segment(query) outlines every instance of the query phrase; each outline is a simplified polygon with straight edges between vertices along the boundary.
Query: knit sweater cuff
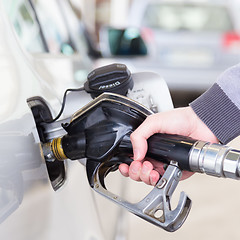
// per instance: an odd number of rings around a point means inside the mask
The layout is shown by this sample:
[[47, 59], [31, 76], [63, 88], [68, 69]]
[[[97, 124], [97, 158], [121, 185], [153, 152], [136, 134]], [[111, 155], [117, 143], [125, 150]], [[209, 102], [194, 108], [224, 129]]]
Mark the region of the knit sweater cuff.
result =
[[239, 135], [240, 135], [240, 110], [228, 97], [216, 82], [211, 88], [198, 98], [190, 104], [190, 105], [194, 111], [198, 116], [208, 127], [214, 134], [219, 140], [221, 142], [225, 144], [227, 143]]

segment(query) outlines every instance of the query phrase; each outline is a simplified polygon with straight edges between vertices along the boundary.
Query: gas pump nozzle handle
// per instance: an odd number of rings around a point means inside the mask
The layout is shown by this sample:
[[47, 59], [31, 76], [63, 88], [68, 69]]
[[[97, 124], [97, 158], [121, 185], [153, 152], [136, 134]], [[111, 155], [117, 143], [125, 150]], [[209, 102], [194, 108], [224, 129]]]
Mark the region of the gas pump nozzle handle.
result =
[[[171, 160], [177, 162], [180, 169], [195, 172], [204, 173], [208, 175], [219, 177], [229, 178], [234, 179], [240, 179], [240, 151], [225, 145], [196, 140], [189, 137], [182, 136], [178, 135], [164, 134], [159, 134], [159, 133], [151, 136], [148, 140], [148, 144], [147, 157], [169, 164]], [[132, 151], [132, 146], [130, 140], [130, 136], [126, 135], [123, 139], [119, 146], [124, 151], [128, 150], [129, 152]]]
[[[164, 134], [158, 133], [153, 135], [147, 140], [148, 144], [148, 148], [146, 156], [155, 160], [168, 164], [172, 161], [178, 162], [178, 165], [181, 170], [186, 170], [191, 171], [189, 164], [189, 158], [190, 152], [194, 144], [197, 140], [191, 139], [193, 138], [178, 135]], [[132, 152], [132, 145], [130, 139], [130, 134], [126, 134], [123, 138], [119, 146], [122, 151], [126, 151], [127, 148], [129, 152]]]
[[[115, 141], [116, 136], [111, 133], [113, 132], [102, 132], [101, 134], [98, 128], [97, 136], [93, 138], [87, 136], [83, 133], [79, 133], [72, 136], [66, 135], [61, 138], [57, 140], [53, 140], [52, 147], [54, 151], [55, 157], [59, 160], [65, 159], [67, 158], [73, 160], [84, 158], [89, 158], [96, 161], [103, 162], [108, 154], [113, 156], [119, 153], [124, 153], [132, 155], [132, 146], [130, 138], [131, 131], [124, 135], [119, 137], [119, 141]], [[176, 135], [164, 134], [155, 134], [148, 139], [148, 146], [147, 157], [151, 158], [155, 160], [160, 161], [164, 163], [169, 164], [172, 160], [177, 162], [181, 170], [186, 170], [191, 171], [189, 164], [189, 156], [192, 148], [197, 140], [187, 137]], [[100, 148], [99, 146], [98, 142], [101, 142]]]
[[[200, 141], [184, 136], [158, 133], [151, 136], [148, 140], [148, 146], [147, 157], [169, 164], [171, 160], [177, 162], [180, 169], [195, 172], [205, 173], [212, 176], [239, 179], [240, 175], [240, 151], [225, 145], [217, 144], [212, 144], [208, 142]], [[63, 156], [62, 158], [68, 158], [73, 160], [87, 157], [100, 162], [103, 161], [108, 154], [113, 156], [119, 153], [123, 153], [132, 154], [132, 145], [130, 139], [130, 132], [122, 136], [119, 136], [118, 142], [111, 138], [112, 132], [102, 132], [102, 134], [98, 133], [98, 139], [94, 138], [90, 140], [82, 133], [72, 136], [67, 135], [62, 138], [58, 145], [54, 143], [52, 149], [54, 149], [55, 157]], [[102, 154], [96, 142], [101, 142]], [[117, 136], [113, 136], [114, 139]]]

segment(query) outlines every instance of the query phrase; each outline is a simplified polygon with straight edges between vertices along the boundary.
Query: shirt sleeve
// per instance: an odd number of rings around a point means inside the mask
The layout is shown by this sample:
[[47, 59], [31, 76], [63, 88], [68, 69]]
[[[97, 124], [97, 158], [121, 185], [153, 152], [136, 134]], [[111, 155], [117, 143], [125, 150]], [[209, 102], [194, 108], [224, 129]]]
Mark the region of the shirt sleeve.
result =
[[221, 142], [225, 144], [240, 135], [240, 63], [228, 69], [219, 76], [218, 80], [214, 83], [212, 87], [210, 88], [198, 98], [190, 104], [190, 105], [194, 111], [199, 117], [209, 128]]

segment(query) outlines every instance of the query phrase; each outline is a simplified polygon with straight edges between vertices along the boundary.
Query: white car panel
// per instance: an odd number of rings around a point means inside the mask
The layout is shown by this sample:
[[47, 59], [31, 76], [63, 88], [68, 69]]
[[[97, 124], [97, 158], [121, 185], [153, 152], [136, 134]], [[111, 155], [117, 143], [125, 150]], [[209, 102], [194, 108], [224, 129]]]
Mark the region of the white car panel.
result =
[[[76, 239], [108, 239], [109, 236], [104, 236], [100, 225], [91, 190], [88, 185], [83, 166], [78, 163], [73, 163], [76, 173], [69, 177], [65, 187], [58, 192], [54, 192], [49, 181], [46, 165], [41, 155], [40, 144], [34, 120], [30, 109], [27, 104], [26, 99], [33, 96], [42, 96], [55, 106], [60, 107], [55, 89], [33, 72], [33, 67], [16, 40], [12, 30], [12, 26], [2, 10], [0, 15], [1, 49], [1, 72], [2, 93], [1, 103], [0, 138], [1, 147], [0, 168], [0, 218], [1, 222], [0, 229], [0, 239], [7, 239], [63, 239], [67, 238]], [[75, 185], [71, 183], [73, 176]], [[69, 166], [69, 169], [74, 168]]]

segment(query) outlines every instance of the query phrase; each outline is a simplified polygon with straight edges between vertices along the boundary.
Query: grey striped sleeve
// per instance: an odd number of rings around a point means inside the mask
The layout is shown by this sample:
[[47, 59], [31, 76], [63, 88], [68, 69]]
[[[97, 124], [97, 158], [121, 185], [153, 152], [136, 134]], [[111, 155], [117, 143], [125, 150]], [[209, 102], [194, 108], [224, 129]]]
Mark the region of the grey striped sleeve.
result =
[[210, 129], [221, 142], [225, 144], [227, 143], [239, 135], [240, 135], [240, 65], [236, 65], [226, 71], [221, 75], [216, 83], [208, 90], [198, 98], [190, 104], [192, 108], [199, 117]]
[[217, 81], [217, 83], [220, 87], [225, 93], [232, 102], [240, 109], [240, 64], [238, 64], [228, 69], [224, 72], [220, 76]]

